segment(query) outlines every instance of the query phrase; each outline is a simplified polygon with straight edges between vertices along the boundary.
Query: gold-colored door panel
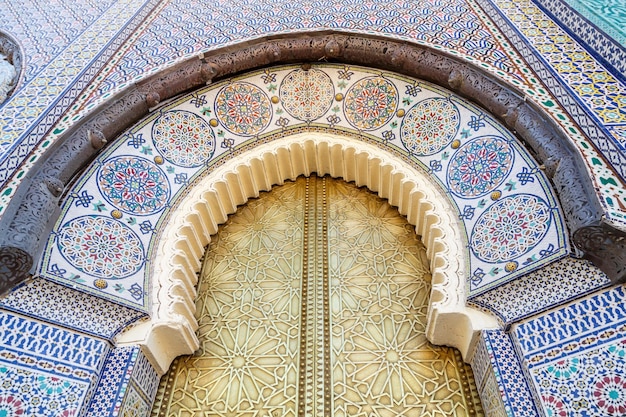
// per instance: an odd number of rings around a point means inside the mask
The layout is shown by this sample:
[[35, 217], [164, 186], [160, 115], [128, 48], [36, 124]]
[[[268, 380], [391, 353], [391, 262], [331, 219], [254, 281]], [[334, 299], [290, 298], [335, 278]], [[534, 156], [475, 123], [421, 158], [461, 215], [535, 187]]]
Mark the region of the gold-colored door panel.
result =
[[461, 416], [482, 414], [470, 369], [455, 349], [432, 346], [425, 338], [426, 317], [430, 287], [425, 250], [410, 224], [391, 206], [371, 193], [339, 180], [311, 177], [283, 185], [246, 204], [221, 227], [207, 251], [198, 287], [197, 308], [201, 348], [192, 356], [178, 358], [162, 380], [153, 411], [153, 416], [336, 416]]

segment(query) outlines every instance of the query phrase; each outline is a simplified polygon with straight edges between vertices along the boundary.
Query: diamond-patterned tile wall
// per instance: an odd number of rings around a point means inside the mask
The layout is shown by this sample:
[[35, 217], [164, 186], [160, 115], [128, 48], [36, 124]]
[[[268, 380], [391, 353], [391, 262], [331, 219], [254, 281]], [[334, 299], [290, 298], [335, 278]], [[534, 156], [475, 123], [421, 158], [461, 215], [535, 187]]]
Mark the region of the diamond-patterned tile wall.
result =
[[87, 416], [108, 417], [125, 416], [144, 417], [148, 416], [155, 397], [159, 382], [159, 377], [141, 351], [137, 346], [115, 348], [111, 351], [106, 360], [97, 389], [89, 406]]
[[0, 307], [13, 312], [26, 315], [46, 322], [60, 325], [81, 332], [111, 340], [121, 331], [129, 325], [145, 316], [145, 313], [131, 309], [95, 296], [40, 278], [24, 284], [14, 289], [4, 297], [0, 299]]
[[471, 362], [483, 406], [487, 416], [530, 417], [539, 417], [538, 412], [531, 391], [523, 374], [519, 359], [515, 351], [514, 346], [509, 335], [501, 330], [487, 330], [482, 333]]
[[589, 262], [568, 257], [555, 262], [477, 296], [468, 298], [470, 304], [496, 315], [505, 327], [524, 318], [565, 303], [574, 300], [610, 284], [608, 277]]

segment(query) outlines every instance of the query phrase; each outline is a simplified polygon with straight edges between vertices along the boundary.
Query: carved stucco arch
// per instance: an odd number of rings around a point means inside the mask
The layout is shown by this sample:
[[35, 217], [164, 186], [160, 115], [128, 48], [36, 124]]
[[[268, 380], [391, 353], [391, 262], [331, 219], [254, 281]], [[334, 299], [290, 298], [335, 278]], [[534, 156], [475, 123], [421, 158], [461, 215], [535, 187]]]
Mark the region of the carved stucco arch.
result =
[[[18, 189], [0, 222], [0, 292], [6, 291], [27, 276], [39, 254], [55, 216], [64, 190], [101, 149], [151, 112], [158, 103], [203, 86], [215, 80], [264, 66], [282, 63], [316, 61], [320, 59], [386, 69], [437, 84], [479, 104], [522, 139], [538, 162], [543, 165], [561, 201], [571, 235], [602, 225], [602, 212], [583, 164], [567, 137], [545, 113], [511, 85], [482, 69], [444, 52], [408, 42], [379, 37], [335, 32], [318, 32], [269, 37], [219, 49], [181, 61], [123, 89], [101, 104], [70, 128], [38, 162]], [[184, 353], [191, 353], [196, 345], [192, 304], [195, 273], [204, 246], [217, 223], [224, 221], [227, 211], [217, 210], [218, 216], [209, 221], [199, 213], [213, 202], [218, 207], [226, 201], [228, 210], [265, 188], [297, 175], [316, 171], [355, 180], [386, 198], [417, 225], [428, 249], [435, 283], [429, 314], [428, 338], [435, 343], [456, 346], [466, 358], [476, 331], [497, 324], [491, 317], [465, 306], [465, 266], [457, 262], [464, 254], [458, 220], [446, 209], [447, 199], [436, 193], [427, 177], [390, 155], [359, 142], [358, 150], [349, 139], [336, 137], [292, 138], [293, 145], [278, 141], [254, 150], [208, 176], [203, 190], [199, 188], [190, 191], [187, 208], [184, 203], [164, 233], [163, 245], [155, 250], [164, 256], [163, 262], [174, 267], [165, 280], [176, 278], [176, 283], [156, 293], [153, 321], [140, 324], [119, 337], [120, 343], [141, 343], [159, 372], [165, 372], [172, 358]], [[358, 170], [338, 172], [337, 153], [354, 152]], [[290, 161], [297, 155], [325, 163], [314, 169], [305, 164], [297, 170]], [[599, 246], [609, 249], [610, 255], [598, 260], [599, 267], [613, 256], [619, 236]], [[265, 182], [254, 171], [266, 166], [271, 168]], [[258, 187], [240, 188], [245, 178], [254, 178]], [[317, 142], [313, 149], [301, 144]], [[584, 252], [593, 254], [598, 248], [592, 247]], [[328, 158], [318, 158], [319, 152], [328, 154]], [[623, 261], [613, 268], [622, 271]]]
[[5, 292], [26, 278], [41, 250], [65, 188], [76, 174], [107, 144], [144, 117], [159, 103], [222, 78], [261, 67], [283, 63], [328, 61], [385, 69], [434, 83], [477, 103], [523, 140], [552, 183], [561, 203], [570, 234], [586, 256], [592, 257], [600, 251], [597, 245], [585, 246], [579, 237], [591, 229], [605, 239], [601, 247], [605, 250], [608, 244], [610, 256], [597, 256], [594, 260], [613, 280], [620, 280], [624, 272], [622, 259], [626, 258], [620, 245], [623, 233], [604, 223], [602, 209], [579, 153], [566, 135], [542, 108], [525, 99], [524, 94], [512, 85], [476, 65], [443, 51], [405, 41], [378, 36], [331, 31], [275, 35], [213, 50], [178, 62], [126, 87], [95, 108], [67, 130], [38, 162], [16, 191], [0, 222], [0, 293]]
[[331, 175], [363, 186], [385, 198], [415, 226], [426, 247], [432, 276], [432, 287], [428, 312], [427, 337], [432, 343], [457, 347], [466, 358], [482, 329], [499, 327], [495, 318], [465, 305], [466, 298], [465, 285], [467, 274], [466, 241], [454, 207], [432, 178], [390, 153], [355, 139], [322, 133], [301, 133], [255, 147], [212, 172], [191, 188], [181, 199], [162, 230], [152, 258], [153, 300], [151, 320], [133, 328], [118, 339], [120, 344], [139, 344], [160, 373], [166, 372], [175, 356], [192, 353], [199, 347], [195, 332], [198, 326], [195, 317], [195, 287], [204, 249], [221, 223], [241, 205], [264, 190], [300, 175]]

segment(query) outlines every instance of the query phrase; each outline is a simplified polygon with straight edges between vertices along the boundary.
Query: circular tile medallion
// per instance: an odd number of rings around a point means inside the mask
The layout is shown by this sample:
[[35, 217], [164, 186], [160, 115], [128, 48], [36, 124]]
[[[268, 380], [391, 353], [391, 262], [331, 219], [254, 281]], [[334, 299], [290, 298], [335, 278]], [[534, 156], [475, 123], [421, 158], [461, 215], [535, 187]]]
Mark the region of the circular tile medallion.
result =
[[201, 165], [212, 157], [215, 149], [215, 136], [208, 123], [201, 117], [191, 112], [180, 110], [164, 112], [155, 121], [152, 128], [152, 136], [154, 144], [163, 157], [172, 163], [184, 167], [196, 167]]
[[270, 123], [272, 116], [272, 109], [270, 100], [266, 94], [259, 88], [255, 85], [243, 82], [235, 82], [222, 88], [217, 95], [215, 102], [215, 113], [217, 117], [227, 130], [234, 134], [245, 136], [253, 136], [263, 131]]
[[463, 198], [473, 198], [488, 194], [496, 188], [506, 179], [512, 168], [514, 160], [514, 153], [510, 145], [505, 139], [495, 136], [484, 136], [472, 140], [459, 148], [453, 157], [448, 167], [447, 175], [448, 179], [447, 183], [451, 192]]
[[298, 69], [291, 72], [285, 77], [281, 84], [279, 93], [280, 101], [287, 112], [293, 117], [299, 120], [306, 121], [311, 121], [317, 119], [326, 113], [330, 108], [335, 97], [333, 84], [330, 78], [325, 72], [315, 69], [310, 69], [306, 71]]
[[520, 194], [504, 198], [495, 203], [482, 214], [477, 221], [472, 232], [470, 246], [476, 257], [487, 262], [500, 262], [512, 260], [527, 253], [541, 241], [549, 229], [551, 220], [551, 211], [549, 206], [539, 197], [527, 194]]
[[369, 77], [358, 81], [350, 88], [346, 94], [344, 104], [344, 113], [347, 120], [356, 129], [368, 131], [377, 129], [385, 125], [395, 114], [398, 103], [398, 93], [394, 84], [382, 77]]
[[400, 137], [402, 142], [408, 151], [415, 155], [422, 156], [427, 156], [435, 154], [444, 149], [454, 138], [458, 131], [460, 122], [460, 115], [456, 105], [447, 99], [441, 98], [429, 98], [419, 102], [408, 111], [402, 121], [400, 129]]
[[133, 230], [117, 220], [102, 216], [93, 216], [89, 215], [75, 218], [65, 223], [57, 233], [57, 246], [62, 256], [72, 265], [79, 270], [91, 276], [110, 279], [119, 279], [127, 277], [137, 272], [142, 266], [144, 259], [144, 254], [142, 242]]
[[169, 183], [165, 174], [157, 165], [148, 160], [131, 156], [120, 156], [105, 161], [97, 175], [98, 186], [106, 199], [119, 210], [136, 215], [149, 215], [162, 209], [168, 202], [170, 195]]

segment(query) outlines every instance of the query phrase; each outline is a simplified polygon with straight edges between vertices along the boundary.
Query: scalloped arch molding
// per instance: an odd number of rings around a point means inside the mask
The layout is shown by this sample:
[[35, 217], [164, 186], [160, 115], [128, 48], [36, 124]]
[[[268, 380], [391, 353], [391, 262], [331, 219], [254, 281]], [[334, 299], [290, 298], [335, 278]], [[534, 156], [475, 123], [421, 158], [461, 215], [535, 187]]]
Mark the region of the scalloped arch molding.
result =
[[195, 309], [195, 288], [202, 255], [211, 235], [217, 232], [217, 226], [250, 198], [286, 180], [313, 173], [344, 178], [377, 193], [399, 209], [416, 228], [417, 234], [422, 236], [429, 257], [433, 283], [428, 315], [427, 336], [433, 343], [457, 347], [465, 357], [482, 329], [498, 327], [497, 321], [487, 314], [466, 306], [465, 283], [467, 273], [465, 240], [455, 210], [428, 175], [421, 173], [387, 152], [357, 140], [335, 135], [315, 133], [304, 133], [286, 137], [250, 150], [211, 173], [189, 191], [164, 227], [153, 257], [155, 261], [151, 275], [154, 280], [152, 320], [130, 330], [119, 339], [119, 343], [140, 344], [159, 371], [165, 372], [176, 355], [193, 353], [197, 348]]

